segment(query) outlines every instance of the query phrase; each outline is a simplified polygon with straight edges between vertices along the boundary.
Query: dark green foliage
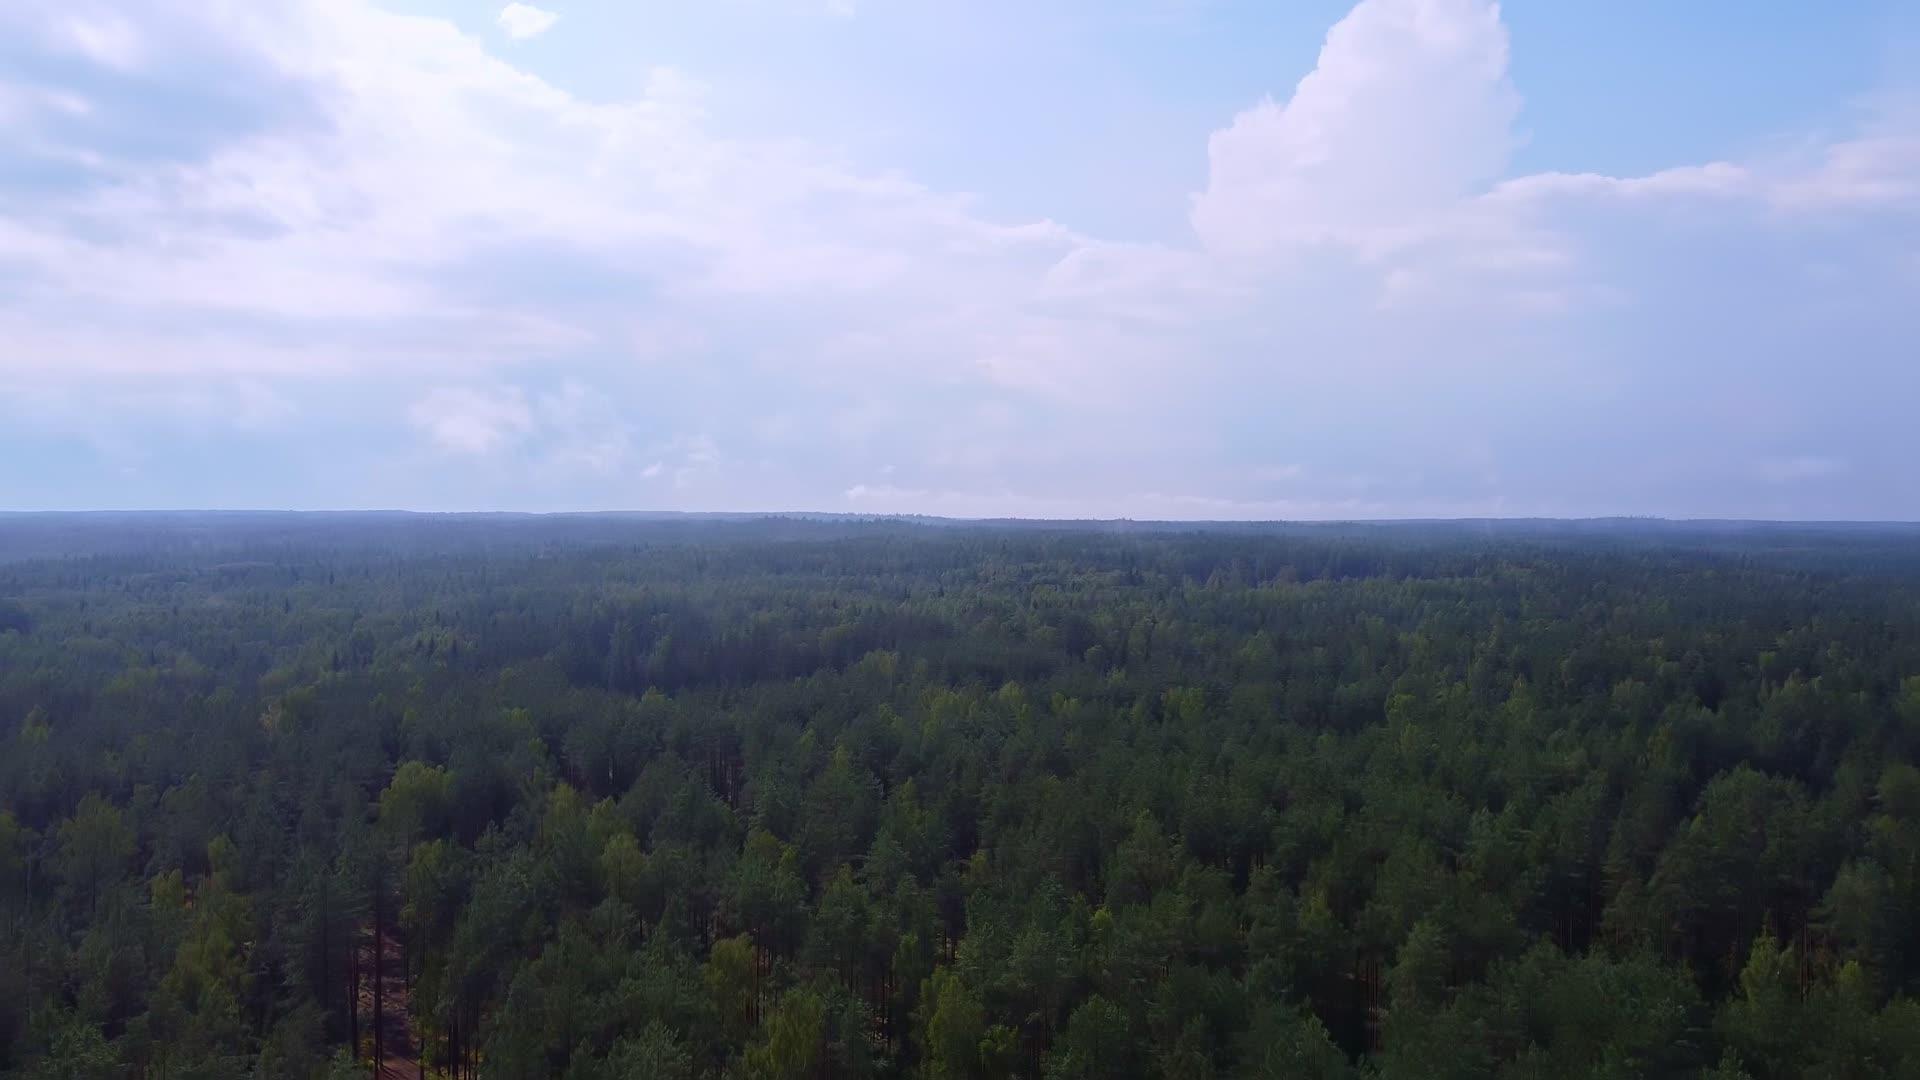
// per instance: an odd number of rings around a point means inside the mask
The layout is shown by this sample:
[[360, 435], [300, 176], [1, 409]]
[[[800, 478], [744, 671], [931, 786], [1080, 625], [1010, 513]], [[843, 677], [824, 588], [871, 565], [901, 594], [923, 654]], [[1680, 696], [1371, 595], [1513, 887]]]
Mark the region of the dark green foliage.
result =
[[373, 1056], [439, 1077], [1716, 1077], [1901, 1077], [1920, 1067], [1920, 532], [1898, 528], [1675, 526], [1641, 523], [1300, 527], [949, 526], [859, 521], [230, 516], [0, 518], [0, 1075], [34, 1077], [364, 1075]]

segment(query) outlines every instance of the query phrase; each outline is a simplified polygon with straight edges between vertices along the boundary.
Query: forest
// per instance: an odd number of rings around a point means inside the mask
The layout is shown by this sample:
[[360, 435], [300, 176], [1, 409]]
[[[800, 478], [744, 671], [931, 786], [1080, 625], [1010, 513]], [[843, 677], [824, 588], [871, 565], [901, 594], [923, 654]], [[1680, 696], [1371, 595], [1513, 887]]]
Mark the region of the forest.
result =
[[1195, 526], [751, 517], [0, 514], [0, 1076], [30, 1078], [941, 1078], [1870, 1078], [1920, 1075], [1920, 528], [1634, 521]]

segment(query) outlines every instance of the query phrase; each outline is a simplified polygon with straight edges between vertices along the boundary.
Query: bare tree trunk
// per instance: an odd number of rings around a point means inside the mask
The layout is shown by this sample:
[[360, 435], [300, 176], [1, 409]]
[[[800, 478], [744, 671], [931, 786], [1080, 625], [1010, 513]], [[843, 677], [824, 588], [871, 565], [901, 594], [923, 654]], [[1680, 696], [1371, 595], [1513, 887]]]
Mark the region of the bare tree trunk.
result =
[[384, 900], [381, 889], [376, 885], [373, 900], [373, 932], [372, 1009], [373, 1053], [377, 1077], [384, 1059], [384, 1017], [383, 1013], [384, 951]]
[[350, 933], [350, 969], [348, 1001], [348, 1021], [351, 1056], [357, 1060], [360, 1054], [359, 1023], [360, 962], [360, 952], [357, 932]]
[[[330, 930], [328, 914], [323, 891], [321, 908], [322, 910], [320, 932], [321, 937], [320, 958], [320, 982], [319, 999], [324, 1003], [324, 997], [330, 988], [328, 976], [329, 972]], [[324, 1025], [329, 1035], [335, 1030], [328, 1023]]]
[[[407, 1001], [410, 1010], [413, 1001], [413, 992], [417, 984], [417, 980], [413, 971], [414, 950], [410, 947], [408, 937], [403, 937], [401, 944], [403, 956], [403, 969], [407, 991]], [[426, 1080], [427, 1071], [425, 1062], [428, 1033], [425, 1025], [419, 1025], [419, 1029], [413, 1032], [418, 1080]], [[410, 1030], [415, 1026], [409, 1021]]]

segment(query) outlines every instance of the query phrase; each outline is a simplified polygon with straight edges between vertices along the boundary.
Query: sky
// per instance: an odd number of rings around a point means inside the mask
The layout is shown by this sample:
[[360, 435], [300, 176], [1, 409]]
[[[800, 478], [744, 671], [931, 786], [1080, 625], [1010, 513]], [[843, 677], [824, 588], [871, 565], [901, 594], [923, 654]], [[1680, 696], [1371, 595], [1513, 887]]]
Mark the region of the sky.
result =
[[1740, 0], [1046, 0], [65, 0], [0, 0], [0, 509], [731, 510], [1193, 520], [1632, 515], [1920, 520], [1920, 9], [1898, 1], [1757, 5]]

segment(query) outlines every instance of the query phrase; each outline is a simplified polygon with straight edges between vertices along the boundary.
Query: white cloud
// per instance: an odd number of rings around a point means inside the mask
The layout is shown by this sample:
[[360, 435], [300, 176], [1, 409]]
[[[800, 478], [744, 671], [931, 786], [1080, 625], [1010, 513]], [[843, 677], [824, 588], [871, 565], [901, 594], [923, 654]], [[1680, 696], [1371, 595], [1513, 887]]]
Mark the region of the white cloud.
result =
[[515, 40], [527, 40], [547, 32], [558, 20], [559, 16], [554, 12], [515, 1], [502, 8], [497, 20], [498, 24], [509, 37]]
[[[628, 332], [607, 322], [634, 319], [633, 309], [561, 313], [562, 306], [512, 298], [477, 300], [446, 281], [448, 271], [511, 266], [518, 248], [579, 260], [582, 274], [640, 293], [658, 273], [672, 273], [677, 298], [824, 296], [848, 307], [816, 309], [822, 318], [875, 307], [877, 298], [949, 296], [1003, 308], [1019, 294], [1022, 274], [1037, 277], [1073, 241], [1054, 226], [1006, 227], [975, 218], [963, 197], [942, 194], [894, 176], [863, 174], [800, 142], [727, 140], [705, 132], [698, 85], [672, 71], [655, 71], [642, 98], [610, 105], [582, 101], [503, 62], [443, 21], [397, 15], [343, 0], [283, 11], [268, 25], [206, 23], [206, 34], [238, 35], [228, 46], [265, 56], [289, 79], [319, 88], [321, 123], [233, 137], [199, 161], [116, 165], [109, 184], [60, 197], [40, 215], [0, 213], [0, 257], [11, 247], [30, 260], [41, 290], [123, 307], [136, 316], [319, 320], [334, 334], [377, 333], [375, 345], [342, 352], [373, 371], [438, 367], [437, 351], [507, 360], [582, 348]], [[650, 316], [655, 325], [677, 328], [668, 349], [697, 345], [713, 334], [705, 310], [691, 302]], [[154, 330], [142, 327], [141, 348], [154, 345]], [[880, 306], [898, 313], [919, 300]]]
[[1267, 101], [1242, 113], [1208, 142], [1209, 183], [1193, 202], [1193, 225], [1208, 249], [1227, 254], [1252, 254], [1319, 239], [1364, 244], [1384, 242], [1479, 191], [1504, 171], [1515, 137], [1512, 128], [1520, 102], [1506, 75], [1508, 39], [1497, 5], [1480, 0], [1363, 0], [1329, 32], [1314, 70], [1302, 79], [1286, 103]]
[[1920, 210], [1920, 133], [1877, 133], [1824, 146], [1813, 163], [1776, 185], [1771, 196], [1785, 208], [1803, 210], [1868, 210], [1889, 209]]
[[412, 404], [407, 412], [411, 424], [436, 449], [447, 454], [498, 457], [515, 450], [514, 466], [529, 476], [570, 477], [609, 477], [633, 466], [635, 432], [612, 399], [577, 379], [568, 379], [555, 389], [535, 393], [516, 385], [436, 386]]
[[532, 430], [535, 423], [534, 413], [520, 389], [507, 387], [443, 387], [434, 390], [411, 406], [408, 412], [409, 420], [439, 448], [450, 453], [477, 456], [495, 453]]
[[681, 435], [656, 443], [648, 448], [653, 460], [638, 472], [641, 478], [648, 480], [669, 479], [674, 490], [683, 491], [697, 487], [719, 474], [727, 464], [727, 459], [712, 436], [702, 433]]
[[534, 409], [537, 422], [547, 436], [548, 444], [543, 459], [548, 465], [563, 472], [582, 471], [593, 474], [611, 474], [632, 464], [632, 430], [616, 402], [578, 380], [568, 379], [559, 389], [538, 395]]
[[[1210, 139], [1208, 186], [1193, 198], [1192, 224], [1207, 250], [1220, 257], [1298, 260], [1340, 252], [1371, 269], [1380, 308], [1469, 308], [1549, 315], [1617, 303], [1627, 284], [1597, 279], [1582, 250], [1597, 241], [1617, 245], [1637, 227], [1657, 234], [1675, 207], [1713, 205], [1741, 215], [1738, 228], [1758, 233], [1776, 227], [1779, 215], [1856, 214], [1920, 207], [1920, 142], [1911, 113], [1896, 113], [1854, 138], [1833, 139], [1797, 156], [1680, 165], [1639, 177], [1547, 172], [1504, 179], [1521, 101], [1507, 74], [1508, 35], [1492, 0], [1363, 0], [1329, 33], [1316, 65], [1284, 103], [1267, 101], [1243, 112]], [[1638, 215], [1612, 224], [1616, 233], [1588, 235], [1594, 215], [1624, 211]]]
[[110, 12], [68, 14], [55, 23], [57, 37], [64, 45], [95, 63], [107, 67], [124, 71], [138, 67], [144, 58], [145, 49], [139, 33], [126, 19]]
[[1676, 167], [1643, 177], [1620, 178], [1596, 174], [1540, 173], [1502, 182], [1488, 196], [1489, 200], [1520, 202], [1558, 197], [1567, 198], [1652, 198], [1678, 196], [1723, 197], [1747, 194], [1753, 189], [1754, 178], [1748, 169], [1724, 161], [1705, 165]]
[[846, 489], [843, 496], [848, 500], [855, 502], [866, 500], [917, 500], [929, 494], [925, 489], [901, 488], [886, 484], [869, 485], [864, 483], [857, 483]]
[[32, 85], [0, 85], [0, 130], [26, 125], [49, 113], [65, 118], [82, 117], [92, 112], [92, 106], [87, 100], [74, 94]]
[[726, 460], [712, 436], [701, 433], [677, 438], [666, 448], [667, 452], [678, 455], [679, 463], [673, 470], [673, 480], [675, 488], [684, 489], [691, 488], [723, 467]]

